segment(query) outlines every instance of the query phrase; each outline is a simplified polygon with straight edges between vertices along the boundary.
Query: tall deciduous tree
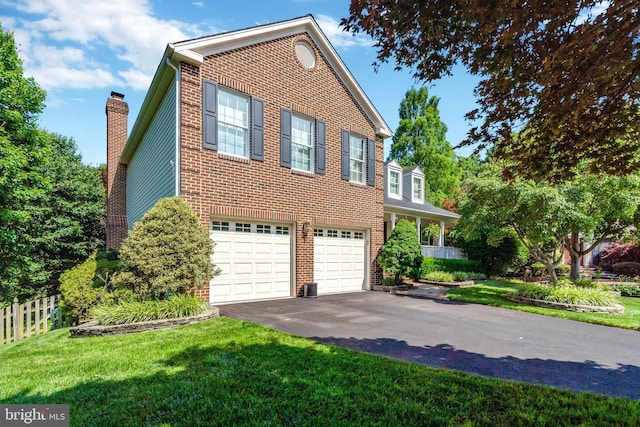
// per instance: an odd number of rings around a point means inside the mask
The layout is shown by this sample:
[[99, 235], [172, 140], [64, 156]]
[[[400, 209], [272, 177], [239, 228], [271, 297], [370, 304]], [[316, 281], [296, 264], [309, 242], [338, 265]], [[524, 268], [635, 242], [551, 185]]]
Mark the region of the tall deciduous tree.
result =
[[36, 119], [44, 107], [45, 93], [32, 78], [25, 78], [12, 34], [0, 29], [0, 304], [10, 302], [15, 296], [24, 299], [55, 291], [58, 277], [62, 271], [83, 259], [102, 241], [104, 191], [99, 174], [94, 168], [83, 165], [72, 141], [59, 135], [53, 135], [37, 128]]
[[393, 137], [393, 142], [388, 159], [396, 159], [404, 167], [410, 167], [419, 166], [425, 174], [425, 198], [434, 204], [441, 205], [443, 200], [453, 198], [455, 189], [459, 184], [461, 172], [458, 167], [456, 155], [452, 147], [446, 139], [447, 126], [441, 120], [438, 107], [439, 99], [433, 96], [430, 97], [426, 88], [412, 88], [406, 92], [399, 109], [400, 122], [397, 130]]
[[[404, 0], [385, 2], [375, 0], [351, 0], [350, 17], [342, 21], [343, 27], [354, 33], [364, 32], [374, 39], [380, 63], [395, 58], [396, 68], [413, 67], [418, 78], [430, 81], [449, 74], [454, 64], [461, 63], [473, 74], [482, 76], [475, 91], [480, 108], [469, 112], [468, 117], [481, 123], [470, 131], [467, 143], [480, 142], [480, 147], [500, 140], [495, 156], [514, 160], [509, 167], [513, 173], [535, 178], [543, 177], [558, 182], [573, 176], [575, 166], [587, 160], [589, 171], [621, 175], [637, 170], [640, 165], [640, 9], [636, 0], [557, 0], [541, 2], [501, 0], [418, 1]], [[516, 133], [527, 137], [514, 138]]]

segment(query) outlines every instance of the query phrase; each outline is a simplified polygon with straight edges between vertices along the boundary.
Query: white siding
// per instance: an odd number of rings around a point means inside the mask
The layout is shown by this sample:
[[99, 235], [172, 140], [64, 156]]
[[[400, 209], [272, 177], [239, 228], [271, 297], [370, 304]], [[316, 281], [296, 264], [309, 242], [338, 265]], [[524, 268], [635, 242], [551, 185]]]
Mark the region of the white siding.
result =
[[175, 137], [176, 133], [175, 120], [175, 81], [173, 81], [168, 89], [127, 168], [127, 220], [130, 227], [144, 215], [160, 198], [175, 196]]

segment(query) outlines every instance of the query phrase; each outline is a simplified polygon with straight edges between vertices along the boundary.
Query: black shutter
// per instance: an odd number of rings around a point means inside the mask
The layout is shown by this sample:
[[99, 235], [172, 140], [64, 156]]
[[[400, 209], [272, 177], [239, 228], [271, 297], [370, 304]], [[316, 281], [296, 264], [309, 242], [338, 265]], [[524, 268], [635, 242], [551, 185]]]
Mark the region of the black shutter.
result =
[[258, 98], [251, 97], [251, 153], [250, 157], [255, 160], [264, 161], [264, 101]]
[[326, 124], [323, 120], [317, 119], [316, 122], [316, 143], [315, 147], [316, 161], [316, 174], [326, 174]]
[[350, 180], [350, 148], [349, 137], [350, 135], [348, 130], [342, 130], [341, 135], [341, 143], [342, 173], [342, 179], [346, 180]]
[[367, 139], [367, 184], [370, 186], [375, 186], [375, 155], [376, 157], [375, 148], [375, 140]]
[[281, 143], [280, 148], [281, 166], [289, 168], [291, 167], [291, 139], [292, 134], [291, 123], [292, 115], [291, 111], [283, 108], [281, 110]]
[[207, 80], [203, 80], [203, 147], [209, 149], [216, 150], [218, 149], [217, 136], [217, 86], [214, 82]]

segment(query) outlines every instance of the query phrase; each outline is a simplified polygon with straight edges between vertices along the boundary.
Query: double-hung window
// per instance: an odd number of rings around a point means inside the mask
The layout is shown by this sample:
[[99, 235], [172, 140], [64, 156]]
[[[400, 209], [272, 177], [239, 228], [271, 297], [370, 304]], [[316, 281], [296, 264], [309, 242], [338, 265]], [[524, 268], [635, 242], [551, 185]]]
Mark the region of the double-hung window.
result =
[[325, 175], [326, 171], [326, 125], [324, 121], [320, 119], [314, 119], [295, 113], [291, 110], [282, 107], [280, 129], [281, 133], [280, 144], [280, 162], [281, 166], [295, 170], [315, 174]]
[[423, 184], [423, 178], [421, 177], [413, 176], [412, 181], [413, 181], [412, 190], [412, 201], [417, 202], [422, 202], [423, 200], [424, 195]]
[[375, 141], [359, 135], [353, 134], [346, 130], [342, 130], [341, 143], [342, 141], [342, 179], [347, 180], [353, 183], [375, 186]]
[[249, 153], [249, 98], [240, 94], [220, 88], [218, 92], [218, 149], [222, 153], [243, 157], [248, 157]]
[[214, 150], [232, 156], [255, 160], [264, 161], [264, 100], [244, 94], [230, 88], [220, 86], [214, 82], [203, 79], [203, 148]]
[[297, 115], [293, 113], [291, 125], [292, 129], [291, 141], [292, 145], [291, 150], [291, 168], [307, 172], [313, 172], [314, 148], [314, 121]]
[[400, 198], [401, 194], [400, 193], [400, 172], [391, 170], [389, 172], [389, 196], [396, 198]]
[[366, 139], [358, 136], [350, 135], [349, 145], [350, 155], [350, 181], [363, 184], [366, 174], [365, 154], [366, 146]]

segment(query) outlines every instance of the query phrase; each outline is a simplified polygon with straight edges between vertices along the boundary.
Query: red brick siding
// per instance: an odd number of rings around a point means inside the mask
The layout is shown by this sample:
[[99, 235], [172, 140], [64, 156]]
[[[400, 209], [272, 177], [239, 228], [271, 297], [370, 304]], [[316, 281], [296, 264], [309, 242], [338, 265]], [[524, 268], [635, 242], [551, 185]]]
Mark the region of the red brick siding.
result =
[[[304, 283], [313, 281], [313, 229], [314, 225], [331, 225], [370, 231], [370, 283], [378, 284], [382, 274], [375, 260], [383, 241], [383, 140], [376, 137], [376, 186], [356, 185], [341, 179], [341, 129], [351, 130], [375, 139], [375, 128], [311, 41], [305, 34], [259, 44], [207, 57], [200, 68], [183, 63], [181, 77], [181, 194], [193, 207], [204, 225], [208, 225], [212, 216], [271, 219], [292, 224], [296, 230], [295, 278], [297, 294], [301, 296]], [[244, 91], [265, 101], [265, 161], [242, 162], [202, 148], [202, 82], [204, 78]], [[282, 106], [326, 121], [326, 175], [305, 175], [280, 166], [280, 110]], [[294, 43], [302, 38], [316, 49], [317, 61], [312, 71], [302, 68], [295, 57]], [[302, 223], [309, 221], [312, 228], [307, 236], [302, 235]]]
[[127, 235], [126, 204], [126, 167], [119, 160], [127, 141], [127, 128], [128, 104], [116, 95], [107, 99], [106, 107], [107, 123], [107, 213], [106, 236], [106, 248], [111, 249], [118, 249]]

